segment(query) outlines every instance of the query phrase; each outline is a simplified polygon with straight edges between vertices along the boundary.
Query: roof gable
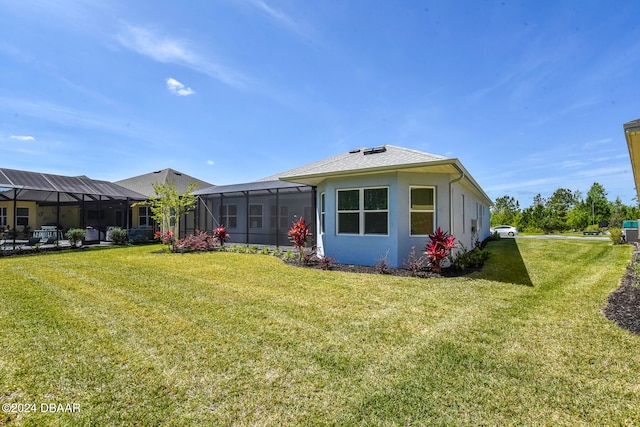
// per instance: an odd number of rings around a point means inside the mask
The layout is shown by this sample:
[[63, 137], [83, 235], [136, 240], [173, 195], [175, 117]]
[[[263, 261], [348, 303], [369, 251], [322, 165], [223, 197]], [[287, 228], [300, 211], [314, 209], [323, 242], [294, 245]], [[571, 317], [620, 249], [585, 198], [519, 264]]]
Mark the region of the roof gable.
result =
[[159, 183], [163, 184], [172, 181], [179, 193], [184, 193], [192, 183], [197, 183], [199, 188], [206, 188], [214, 186], [212, 184], [183, 173], [166, 167], [166, 169], [160, 170], [118, 181], [115, 184], [125, 187], [149, 197], [154, 196], [155, 192], [152, 184]]

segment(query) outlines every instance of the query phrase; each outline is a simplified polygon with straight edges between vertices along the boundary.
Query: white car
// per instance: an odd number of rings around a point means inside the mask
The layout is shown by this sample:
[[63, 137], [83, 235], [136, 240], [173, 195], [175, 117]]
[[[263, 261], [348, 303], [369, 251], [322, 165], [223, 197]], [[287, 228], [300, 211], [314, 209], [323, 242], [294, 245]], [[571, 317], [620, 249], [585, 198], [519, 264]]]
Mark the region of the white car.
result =
[[501, 225], [490, 228], [490, 232], [493, 233], [497, 232], [501, 237], [503, 236], [507, 236], [511, 237], [515, 236], [519, 233], [518, 232], [517, 228], [509, 225]]

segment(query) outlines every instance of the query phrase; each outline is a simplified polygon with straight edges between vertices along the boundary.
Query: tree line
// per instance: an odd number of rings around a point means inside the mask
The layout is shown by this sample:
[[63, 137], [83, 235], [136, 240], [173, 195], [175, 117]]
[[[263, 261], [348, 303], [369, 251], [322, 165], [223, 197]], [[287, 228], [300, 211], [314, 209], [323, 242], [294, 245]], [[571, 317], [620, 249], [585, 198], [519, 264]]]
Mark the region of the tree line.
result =
[[640, 206], [636, 205], [630, 206], [623, 203], [618, 196], [614, 201], [607, 200], [607, 193], [602, 185], [596, 182], [591, 187], [585, 196], [582, 192], [561, 188], [557, 189], [548, 199], [536, 194], [530, 207], [521, 209], [517, 200], [513, 197], [506, 195], [495, 200], [495, 204], [491, 210], [491, 226], [506, 224], [514, 226], [524, 231], [533, 232], [542, 231], [546, 233], [602, 228], [621, 228], [623, 220], [636, 220], [640, 218]]

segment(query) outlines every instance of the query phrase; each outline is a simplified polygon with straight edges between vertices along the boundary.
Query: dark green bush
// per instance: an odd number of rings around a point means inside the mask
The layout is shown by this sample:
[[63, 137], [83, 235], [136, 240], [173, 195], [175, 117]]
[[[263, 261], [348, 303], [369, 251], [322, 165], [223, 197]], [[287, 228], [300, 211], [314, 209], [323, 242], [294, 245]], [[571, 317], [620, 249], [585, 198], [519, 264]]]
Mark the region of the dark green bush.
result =
[[463, 247], [462, 250], [455, 255], [451, 257], [451, 268], [458, 270], [464, 270], [468, 269], [481, 268], [490, 256], [490, 252], [488, 250], [477, 247], [470, 251]]
[[65, 236], [69, 241], [72, 246], [76, 246], [77, 242], [80, 242], [86, 239], [86, 231], [82, 229], [75, 228], [71, 228], [66, 232]]
[[127, 231], [123, 229], [118, 227], [114, 227], [110, 232], [112, 242], [116, 245], [126, 245], [129, 241], [128, 235]]

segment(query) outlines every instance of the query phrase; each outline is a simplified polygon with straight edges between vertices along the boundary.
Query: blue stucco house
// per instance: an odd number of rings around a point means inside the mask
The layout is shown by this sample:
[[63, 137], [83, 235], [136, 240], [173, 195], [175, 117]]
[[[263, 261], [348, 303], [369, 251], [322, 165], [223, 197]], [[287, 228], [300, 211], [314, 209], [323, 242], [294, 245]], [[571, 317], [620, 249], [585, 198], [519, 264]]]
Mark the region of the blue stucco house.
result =
[[266, 178], [265, 182], [277, 180], [313, 187], [315, 217], [312, 221], [315, 228], [318, 255], [335, 257], [341, 264], [374, 265], [377, 259], [386, 256], [390, 267], [402, 267], [413, 247], [422, 252], [430, 233], [439, 228], [450, 232], [467, 250], [489, 236], [491, 200], [457, 159], [445, 157], [391, 145], [357, 149]]

